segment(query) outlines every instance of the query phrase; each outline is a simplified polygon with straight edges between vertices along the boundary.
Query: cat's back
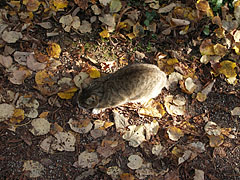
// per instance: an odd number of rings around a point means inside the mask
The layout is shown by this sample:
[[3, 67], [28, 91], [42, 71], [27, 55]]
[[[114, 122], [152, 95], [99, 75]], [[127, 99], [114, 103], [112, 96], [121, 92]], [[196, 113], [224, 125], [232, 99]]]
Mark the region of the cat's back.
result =
[[[110, 75], [108, 79], [105, 83], [105, 89], [111, 89], [113, 93], [114, 93], [119, 96], [122, 96], [129, 99], [127, 100], [133, 102], [136, 101], [140, 101], [147, 98], [148, 99], [156, 97], [161, 91], [162, 88], [166, 85], [166, 81], [167, 79], [165, 73], [160, 70], [156, 65], [148, 64], [134, 64], [132, 65], [128, 65], [121, 69]], [[107, 95], [103, 98], [107, 99]]]

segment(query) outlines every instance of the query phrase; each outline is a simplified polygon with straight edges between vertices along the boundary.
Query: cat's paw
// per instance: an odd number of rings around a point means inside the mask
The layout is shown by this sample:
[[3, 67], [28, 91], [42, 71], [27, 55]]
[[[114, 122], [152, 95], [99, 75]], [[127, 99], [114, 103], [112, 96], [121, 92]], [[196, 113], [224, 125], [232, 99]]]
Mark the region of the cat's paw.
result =
[[104, 109], [100, 108], [94, 108], [92, 111], [93, 114], [98, 114], [104, 111], [106, 109], [102, 108]]

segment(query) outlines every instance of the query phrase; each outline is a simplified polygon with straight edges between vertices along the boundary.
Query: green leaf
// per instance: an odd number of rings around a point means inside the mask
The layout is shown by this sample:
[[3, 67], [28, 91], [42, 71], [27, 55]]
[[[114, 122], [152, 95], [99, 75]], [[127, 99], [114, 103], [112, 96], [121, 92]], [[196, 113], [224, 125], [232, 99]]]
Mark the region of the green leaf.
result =
[[112, 0], [110, 3], [110, 12], [113, 13], [120, 11], [122, 7], [122, 4], [120, 0]]

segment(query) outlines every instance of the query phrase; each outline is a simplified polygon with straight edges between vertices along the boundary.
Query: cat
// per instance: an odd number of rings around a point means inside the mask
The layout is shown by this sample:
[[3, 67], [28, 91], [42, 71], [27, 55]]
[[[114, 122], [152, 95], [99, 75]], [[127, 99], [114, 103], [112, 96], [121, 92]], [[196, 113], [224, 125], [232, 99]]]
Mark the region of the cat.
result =
[[89, 109], [87, 110], [93, 109], [93, 113], [98, 113], [102, 110], [106, 108], [114, 107], [122, 105], [126, 103], [134, 103], [138, 102], [143, 103], [147, 103], [150, 99], [158, 96], [163, 88], [167, 86], [167, 78], [165, 73], [159, 69], [156, 65], [150, 64], [131, 64], [133, 65], [128, 65], [111, 74], [105, 76], [94, 80], [88, 87], [83, 89], [77, 96], [77, 103], [80, 108]]

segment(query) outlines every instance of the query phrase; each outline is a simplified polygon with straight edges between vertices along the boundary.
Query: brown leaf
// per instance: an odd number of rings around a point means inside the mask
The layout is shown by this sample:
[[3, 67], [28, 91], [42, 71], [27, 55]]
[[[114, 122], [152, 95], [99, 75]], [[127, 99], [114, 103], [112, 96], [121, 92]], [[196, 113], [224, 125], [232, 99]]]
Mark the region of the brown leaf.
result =
[[86, 10], [88, 7], [88, 0], [74, 0], [74, 1], [81, 9]]

